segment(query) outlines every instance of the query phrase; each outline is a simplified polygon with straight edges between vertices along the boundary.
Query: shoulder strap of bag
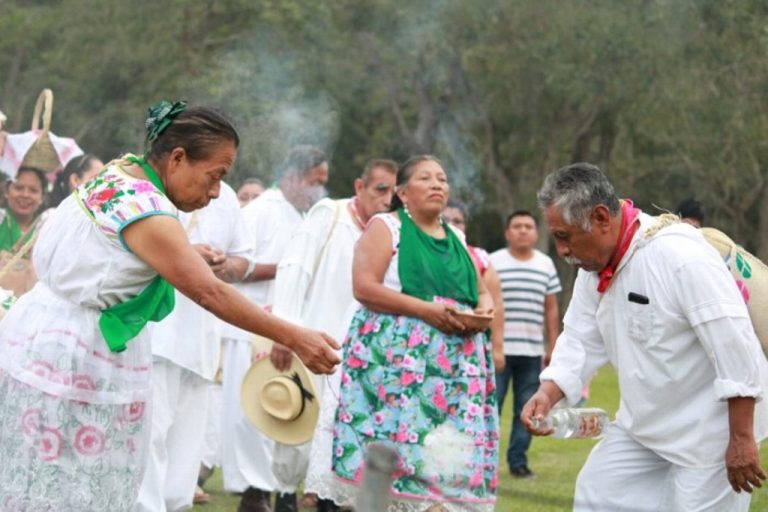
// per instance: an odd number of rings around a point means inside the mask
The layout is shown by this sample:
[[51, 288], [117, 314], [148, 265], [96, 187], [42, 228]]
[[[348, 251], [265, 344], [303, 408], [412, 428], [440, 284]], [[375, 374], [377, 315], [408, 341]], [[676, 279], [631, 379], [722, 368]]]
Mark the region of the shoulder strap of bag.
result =
[[316, 258], [310, 283], [310, 287], [314, 279], [316, 274], [323, 256], [325, 250], [328, 244], [338, 222], [340, 214], [340, 209], [339, 201], [334, 201], [334, 214], [330, 228], [325, 240]]
[[12, 256], [0, 270], [0, 279], [2, 279], [10, 270], [19, 261], [31, 250], [37, 237], [37, 232], [35, 232], [17, 251], [15, 246], [14, 248], [15, 252]]

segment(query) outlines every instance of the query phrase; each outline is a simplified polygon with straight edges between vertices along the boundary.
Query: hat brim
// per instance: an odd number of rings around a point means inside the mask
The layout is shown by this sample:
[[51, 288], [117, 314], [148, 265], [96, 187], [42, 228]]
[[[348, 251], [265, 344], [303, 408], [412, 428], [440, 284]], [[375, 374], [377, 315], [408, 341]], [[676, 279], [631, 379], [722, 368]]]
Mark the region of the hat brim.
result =
[[[269, 358], [265, 357], [254, 362], [245, 375], [242, 382], [240, 400], [242, 409], [247, 419], [258, 429], [268, 437], [278, 442], [289, 445], [297, 445], [305, 443], [312, 438], [319, 415], [319, 397], [315, 388], [312, 375], [297, 356], [293, 353], [290, 367], [284, 372], [277, 370], [272, 364]], [[266, 382], [271, 378], [282, 375], [289, 376], [294, 373], [298, 374], [304, 387], [315, 397], [312, 401], [306, 400], [303, 412], [299, 417], [288, 421], [277, 419], [266, 412], [260, 401], [260, 392]]]

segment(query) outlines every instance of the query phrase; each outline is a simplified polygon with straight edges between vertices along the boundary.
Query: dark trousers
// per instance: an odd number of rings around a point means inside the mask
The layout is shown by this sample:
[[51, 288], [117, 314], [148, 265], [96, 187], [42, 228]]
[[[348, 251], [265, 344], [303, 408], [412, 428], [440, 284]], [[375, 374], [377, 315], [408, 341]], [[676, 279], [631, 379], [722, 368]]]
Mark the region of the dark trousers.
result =
[[506, 364], [504, 370], [496, 373], [496, 378], [499, 414], [501, 413], [505, 397], [511, 380], [513, 395], [513, 418], [507, 455], [507, 461], [510, 469], [528, 465], [527, 452], [531, 442], [531, 436], [525, 429], [520, 420], [520, 416], [522, 409], [525, 404], [537, 390], [539, 385], [539, 375], [542, 369], [542, 358], [526, 356], [505, 356]]

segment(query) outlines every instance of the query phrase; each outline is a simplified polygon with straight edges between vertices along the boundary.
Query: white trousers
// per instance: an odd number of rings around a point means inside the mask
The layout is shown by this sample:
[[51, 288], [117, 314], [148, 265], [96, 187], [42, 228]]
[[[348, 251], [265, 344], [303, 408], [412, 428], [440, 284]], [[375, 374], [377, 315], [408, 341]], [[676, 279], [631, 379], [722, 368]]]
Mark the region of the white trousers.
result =
[[247, 420], [242, 411], [240, 400], [241, 383], [251, 363], [252, 350], [250, 341], [235, 340], [225, 338], [224, 343], [223, 374], [223, 422], [221, 431], [222, 439], [222, 473], [225, 491], [242, 492], [250, 486], [270, 492], [278, 489], [278, 483], [272, 471], [272, 465], [274, 449], [274, 441], [266, 437]]
[[183, 510], [191, 507], [201, 461], [207, 416], [209, 389], [211, 382], [160, 357], [153, 360], [153, 403], [151, 423], [151, 439], [145, 473], [134, 510], [136, 512], [159, 512]]
[[223, 394], [221, 385], [212, 385], [209, 389], [209, 398], [208, 417], [205, 429], [204, 444], [202, 459], [202, 463], [208, 468], [221, 467], [222, 449], [221, 431], [222, 425], [222, 408]]
[[612, 424], [607, 431], [605, 438], [594, 447], [577, 479], [573, 512], [748, 512], [751, 496], [744, 492], [738, 494], [732, 490], [728, 482], [723, 453], [723, 463], [713, 466], [692, 468], [679, 466], [671, 463], [637, 442], [622, 428]]

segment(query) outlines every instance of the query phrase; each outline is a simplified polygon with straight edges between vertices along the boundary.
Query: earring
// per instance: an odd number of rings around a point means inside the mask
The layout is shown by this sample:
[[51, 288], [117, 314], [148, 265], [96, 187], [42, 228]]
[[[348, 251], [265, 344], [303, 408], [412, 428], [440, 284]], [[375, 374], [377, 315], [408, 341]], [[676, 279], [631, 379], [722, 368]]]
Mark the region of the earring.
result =
[[412, 219], [412, 216], [408, 208], [407, 203], [403, 203], [403, 207], [404, 211], [408, 217]]

